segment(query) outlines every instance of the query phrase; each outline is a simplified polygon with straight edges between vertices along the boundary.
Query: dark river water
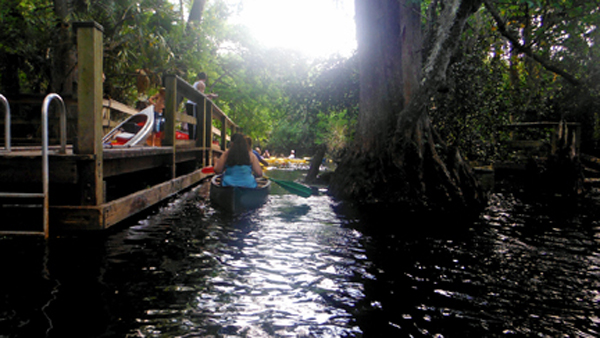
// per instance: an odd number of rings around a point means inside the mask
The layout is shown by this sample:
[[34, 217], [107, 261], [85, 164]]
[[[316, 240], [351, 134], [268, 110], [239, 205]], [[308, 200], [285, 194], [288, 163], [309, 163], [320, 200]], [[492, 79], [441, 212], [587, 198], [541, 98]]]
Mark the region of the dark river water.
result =
[[[457, 222], [441, 219], [434, 221], [399, 214], [357, 215], [323, 194], [305, 199], [275, 189], [264, 207], [237, 217], [227, 216], [205, 204], [194, 189], [136, 219], [102, 233], [56, 238], [46, 241], [37, 237], [0, 237], [0, 337], [432, 337], [600, 337], [600, 225], [595, 210], [558, 201], [551, 205], [525, 201], [508, 193], [494, 193], [485, 211], [477, 218]], [[391, 234], [372, 230], [376, 227], [397, 229]]]

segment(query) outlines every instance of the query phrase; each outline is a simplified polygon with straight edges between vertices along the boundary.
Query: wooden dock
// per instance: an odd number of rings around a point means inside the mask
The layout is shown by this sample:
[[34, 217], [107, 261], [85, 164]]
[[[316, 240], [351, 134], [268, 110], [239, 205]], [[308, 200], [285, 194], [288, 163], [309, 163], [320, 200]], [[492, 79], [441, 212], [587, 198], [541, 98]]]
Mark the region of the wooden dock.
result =
[[[201, 172], [201, 168], [212, 164], [212, 156], [225, 150], [227, 135], [240, 130], [214, 103], [183, 80], [173, 75], [165, 76], [166, 98], [164, 138], [160, 147], [140, 146], [126, 148], [120, 147], [108, 148], [102, 144], [104, 115], [106, 115], [106, 101], [103, 97], [102, 86], [102, 27], [93, 22], [75, 23], [78, 48], [78, 88], [76, 98], [69, 98], [67, 105], [75, 110], [74, 119], [67, 121], [74, 131], [74, 135], [62, 135], [67, 129], [60, 120], [61, 142], [68, 139], [72, 141], [65, 145], [47, 144], [47, 164], [44, 164], [44, 146], [10, 146], [10, 121], [4, 119], [4, 147], [0, 147], [0, 234], [38, 233], [47, 236], [72, 231], [106, 229], [200, 182], [206, 175]], [[196, 127], [196, 140], [176, 140], [176, 122], [185, 122]], [[197, 114], [195, 118], [184, 113], [178, 113], [179, 105], [185, 98], [197, 103]], [[18, 222], [20, 215], [32, 215], [40, 215], [35, 222], [24, 225]], [[213, 127], [213, 121], [218, 121], [219, 129]], [[5, 114], [10, 116], [10, 109], [7, 105]], [[220, 146], [212, 144], [216, 138]], [[44, 116], [41, 121], [43, 130]]]
[[546, 160], [551, 156], [556, 154], [559, 149], [569, 149], [573, 157], [580, 156], [581, 138], [581, 126], [579, 123], [567, 122], [553, 122], [546, 121], [542, 122], [529, 122], [513, 123], [502, 127], [511, 131], [511, 138], [506, 144], [513, 153], [513, 159], [500, 162], [494, 163], [494, 170], [499, 174], [519, 172], [525, 171], [527, 165], [530, 161], [535, 160], [542, 162]]

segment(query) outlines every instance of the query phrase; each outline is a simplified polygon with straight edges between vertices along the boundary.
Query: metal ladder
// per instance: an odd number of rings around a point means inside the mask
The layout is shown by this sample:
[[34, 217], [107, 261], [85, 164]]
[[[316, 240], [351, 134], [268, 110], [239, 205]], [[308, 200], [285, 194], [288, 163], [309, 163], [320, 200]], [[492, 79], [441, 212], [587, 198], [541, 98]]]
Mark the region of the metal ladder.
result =
[[[1, 231], [0, 234], [43, 235], [47, 239], [49, 235], [49, 199], [48, 195], [49, 189], [49, 170], [48, 147], [48, 112], [51, 102], [56, 99], [59, 104], [60, 112], [60, 153], [66, 154], [66, 109], [63, 99], [57, 94], [49, 94], [44, 98], [42, 109], [42, 180], [43, 189], [41, 193], [28, 193], [6, 192], [0, 192], [0, 197], [9, 198], [43, 198], [43, 231]], [[5, 150], [11, 152], [10, 137], [10, 107], [8, 101], [4, 96], [0, 95], [0, 101], [3, 102], [6, 109], [5, 122]]]

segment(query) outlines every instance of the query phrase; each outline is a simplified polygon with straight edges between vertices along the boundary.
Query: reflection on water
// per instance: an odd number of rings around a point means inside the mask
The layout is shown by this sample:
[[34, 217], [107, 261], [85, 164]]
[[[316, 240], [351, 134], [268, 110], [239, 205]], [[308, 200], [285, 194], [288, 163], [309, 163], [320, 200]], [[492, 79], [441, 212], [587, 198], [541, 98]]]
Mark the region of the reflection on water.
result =
[[[0, 309], [0, 337], [419, 337], [498, 337], [508, 335], [550, 337], [594, 337], [599, 335], [600, 273], [600, 227], [590, 212], [529, 204], [509, 195], [496, 194], [478, 221], [459, 224], [424, 224], [422, 220], [403, 217], [356, 217], [341, 213], [335, 202], [325, 195], [304, 199], [277, 191], [262, 208], [234, 218], [204, 205], [192, 190], [146, 218], [103, 234], [53, 239], [48, 244], [37, 238], [0, 238], [2, 262]], [[380, 236], [368, 228], [389, 226], [406, 230]]]
[[293, 196], [272, 196], [268, 206], [247, 217], [233, 222], [227, 233], [227, 245], [212, 253], [219, 258], [218, 275], [207, 281], [206, 288], [212, 290], [213, 295], [199, 295], [193, 307], [203, 314], [199, 326], [209, 326], [213, 323], [217, 323], [216, 331], [225, 324], [231, 335], [247, 332], [260, 336], [292, 336], [311, 333], [321, 336], [341, 336], [357, 330], [352, 323], [351, 310], [357, 301], [364, 297], [361, 284], [348, 279], [365, 270], [364, 251], [360, 249], [359, 234], [344, 230], [337, 224], [332, 223], [332, 209], [321, 197], [300, 201]]

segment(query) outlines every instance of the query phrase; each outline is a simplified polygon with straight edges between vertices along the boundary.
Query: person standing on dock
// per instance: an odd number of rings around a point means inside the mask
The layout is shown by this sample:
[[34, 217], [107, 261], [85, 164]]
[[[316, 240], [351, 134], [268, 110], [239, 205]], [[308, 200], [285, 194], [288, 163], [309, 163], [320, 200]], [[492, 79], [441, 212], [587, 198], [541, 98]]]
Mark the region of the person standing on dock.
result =
[[154, 111], [162, 115], [165, 108], [166, 90], [163, 86], [156, 94], [149, 98], [148, 100], [150, 104], [154, 105]]
[[148, 99], [149, 103], [154, 106], [155, 126], [155, 131], [158, 132], [163, 131], [165, 118], [164, 117], [164, 113], [166, 98], [166, 90], [164, 87], [159, 89], [158, 93], [157, 93]]
[[161, 133], [164, 129], [165, 118], [164, 117], [164, 113], [166, 98], [166, 90], [163, 86], [157, 93], [148, 99], [149, 103], [154, 106], [154, 131], [151, 138], [148, 139], [149, 145], [156, 146], [161, 146], [162, 133]]
[[[206, 87], [207, 76], [205, 72], [200, 72], [197, 76], [197, 81], [193, 85], [194, 89], [204, 94]], [[186, 111], [189, 116], [197, 117], [196, 104], [193, 100], [188, 100], [186, 104]], [[188, 124], [184, 122], [182, 125], [183, 130], [188, 132], [190, 139], [195, 139], [195, 125], [190, 132]], [[215, 93], [206, 95], [207, 98], [211, 100], [219, 96]]]

